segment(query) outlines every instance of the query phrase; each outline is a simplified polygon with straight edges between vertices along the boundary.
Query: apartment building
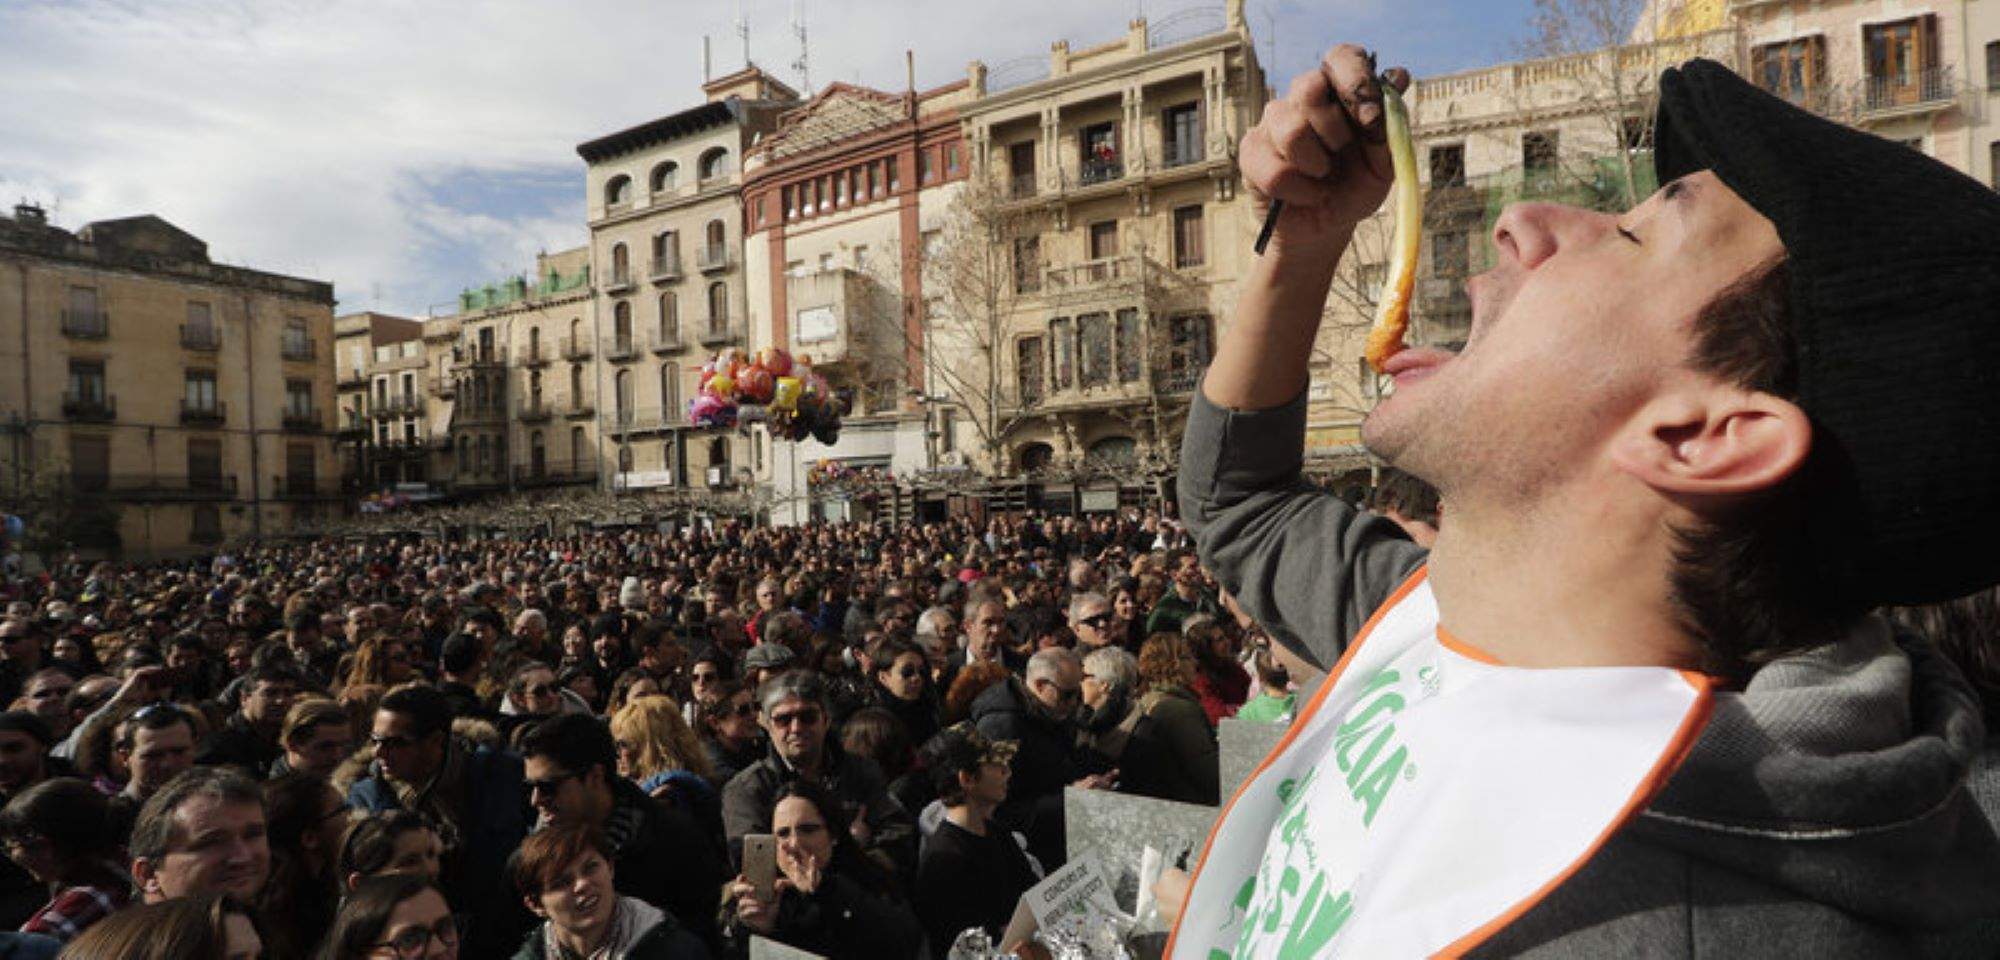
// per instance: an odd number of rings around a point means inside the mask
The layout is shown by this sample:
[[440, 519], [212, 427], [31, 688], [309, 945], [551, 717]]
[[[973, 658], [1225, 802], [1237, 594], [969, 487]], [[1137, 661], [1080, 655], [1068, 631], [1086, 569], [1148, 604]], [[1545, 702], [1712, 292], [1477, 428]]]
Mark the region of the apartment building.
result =
[[93, 546], [135, 558], [185, 554], [249, 537], [275, 535], [340, 508], [330, 409], [334, 404], [333, 293], [329, 283], [214, 263], [203, 241], [154, 215], [99, 221], [72, 232], [49, 223], [42, 209], [23, 204], [0, 220], [0, 371], [0, 467], [13, 481], [46, 474], [114, 512], [116, 534]]
[[355, 496], [395, 489], [400, 485], [429, 484], [427, 393], [423, 388], [427, 369], [420, 320], [364, 311], [334, 318], [334, 361], [336, 380], [336, 434], [343, 494]]
[[952, 402], [925, 402], [942, 391], [932, 381], [926, 347], [925, 238], [937, 234], [969, 170], [956, 105], [965, 98], [970, 84], [962, 80], [933, 90], [893, 93], [836, 82], [788, 115], [747, 157], [743, 187], [747, 214], [745, 263], [753, 349], [776, 347], [809, 358], [850, 406], [837, 444], [772, 442], [767, 429], [753, 427], [751, 465], [755, 481], [770, 490], [773, 523], [865, 518], [850, 490], [817, 494], [808, 484], [809, 469], [819, 460], [835, 460], [849, 468], [907, 477], [966, 466], [957, 436], [961, 408]]
[[460, 293], [459, 312], [425, 321], [422, 336], [435, 433], [428, 443], [441, 486], [454, 494], [596, 483], [600, 475], [597, 406], [599, 352], [592, 326], [593, 297], [588, 247], [538, 255], [532, 275], [515, 276]]
[[597, 383], [601, 486], [614, 490], [669, 488], [742, 490], [752, 464], [749, 439], [736, 434], [696, 433], [686, 423], [686, 401], [693, 394], [694, 373], [706, 357], [724, 348], [748, 348], [750, 325], [743, 257], [742, 161], [756, 138], [776, 128], [780, 113], [800, 102], [797, 93], [753, 65], [703, 84], [704, 104], [581, 144], [576, 150], [586, 163]]
[[[1044, 481], [1043, 503], [1101, 508], [1121, 489], [1134, 493], [1171, 474], [1189, 398], [1236, 299], [1237, 283], [1251, 261], [1259, 214], [1240, 182], [1232, 146], [1260, 114], [1268, 92], [1239, 0], [1192, 10], [1157, 21], [1133, 20], [1122, 38], [1078, 50], [1058, 40], [1046, 59], [970, 65], [968, 95], [959, 106], [980, 208], [979, 229], [1000, 234], [1008, 276], [988, 302], [1003, 304], [1004, 322], [988, 336], [978, 316], [932, 318], [934, 363], [968, 360], [989, 376], [994, 390], [961, 393], [969, 423], [959, 429], [980, 466], [991, 473]], [[940, 244], [947, 255], [977, 241], [945, 235]]]

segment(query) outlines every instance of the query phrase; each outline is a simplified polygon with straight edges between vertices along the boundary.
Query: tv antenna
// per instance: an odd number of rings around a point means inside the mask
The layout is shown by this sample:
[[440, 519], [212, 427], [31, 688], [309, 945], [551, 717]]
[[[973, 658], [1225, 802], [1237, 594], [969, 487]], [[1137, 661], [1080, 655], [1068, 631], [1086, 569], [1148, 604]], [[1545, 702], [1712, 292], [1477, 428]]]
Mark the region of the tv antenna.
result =
[[734, 29], [740, 40], [744, 68], [746, 69], [751, 65], [750, 48], [750, 28], [743, 0], [737, 0], [737, 14], [734, 24]]
[[807, 96], [811, 95], [808, 34], [803, 0], [794, 0], [791, 21], [791, 28], [799, 43], [799, 56], [791, 65], [800, 77], [800, 94]]

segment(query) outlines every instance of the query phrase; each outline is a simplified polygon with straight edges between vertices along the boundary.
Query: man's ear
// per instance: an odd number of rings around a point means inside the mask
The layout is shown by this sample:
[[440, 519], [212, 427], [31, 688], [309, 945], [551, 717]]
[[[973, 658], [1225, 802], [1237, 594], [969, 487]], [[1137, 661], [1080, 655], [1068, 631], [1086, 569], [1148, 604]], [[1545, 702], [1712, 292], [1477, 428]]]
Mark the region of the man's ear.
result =
[[1611, 460], [1621, 471], [1668, 495], [1697, 497], [1740, 496], [1774, 488], [1799, 470], [1811, 448], [1811, 421], [1797, 405], [1770, 394], [1737, 388], [1718, 388], [1700, 393], [1662, 397], [1642, 409], [1632, 428], [1615, 440]]
[[142, 901], [160, 895], [161, 891], [156, 869], [152, 861], [145, 858], [133, 858], [130, 867], [130, 873], [136, 888], [141, 895]]
[[542, 906], [538, 897], [526, 896], [522, 896], [522, 902], [531, 913], [537, 917], [544, 920], [548, 920], [548, 913]]

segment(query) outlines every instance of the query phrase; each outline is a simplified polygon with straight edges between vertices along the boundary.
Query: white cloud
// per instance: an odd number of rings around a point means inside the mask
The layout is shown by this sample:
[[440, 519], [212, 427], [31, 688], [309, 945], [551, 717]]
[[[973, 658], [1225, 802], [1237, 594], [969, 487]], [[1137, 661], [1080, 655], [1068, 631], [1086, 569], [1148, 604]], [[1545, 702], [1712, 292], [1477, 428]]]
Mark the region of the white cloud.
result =
[[[585, 236], [579, 143], [698, 103], [701, 35], [711, 35], [718, 74], [741, 64], [732, 4], [713, 0], [476, 0], [418, 3], [383, 0], [17, 0], [0, 9], [0, 201], [22, 196], [58, 205], [57, 221], [70, 228], [97, 219], [153, 212], [206, 239], [217, 259], [334, 281], [344, 309], [366, 308], [379, 288], [382, 309], [415, 313], [465, 287], [530, 267], [534, 251], [581, 243]], [[1003, 4], [902, 0], [810, 0], [813, 82], [843, 80], [896, 89], [904, 83], [903, 49], [917, 51], [917, 83], [926, 87], [961, 77], [973, 57], [995, 62], [1043, 52], [1059, 37], [1080, 45], [1115, 39], [1135, 9], [1129, 1], [1017, 0]], [[754, 56], [789, 82], [795, 52], [786, 0], [748, 2]], [[510, 194], [504, 187], [517, 174], [537, 187]], [[1182, 4], [1148, 0], [1158, 16]]]

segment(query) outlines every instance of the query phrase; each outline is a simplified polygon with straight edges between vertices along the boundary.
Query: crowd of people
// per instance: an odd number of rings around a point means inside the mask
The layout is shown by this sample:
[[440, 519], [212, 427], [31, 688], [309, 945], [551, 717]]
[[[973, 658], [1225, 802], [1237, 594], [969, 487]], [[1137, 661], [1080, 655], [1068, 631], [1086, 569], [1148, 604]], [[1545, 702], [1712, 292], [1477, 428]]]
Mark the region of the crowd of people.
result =
[[[971, 927], [998, 938], [1024, 890], [1064, 862], [1063, 789], [1073, 786], [1217, 803], [1216, 722], [1231, 715], [1289, 720], [1306, 666], [1273, 646], [1203, 571], [1181, 526], [1153, 511], [1079, 517], [1028, 514], [924, 524], [704, 525], [674, 531], [460, 541], [406, 538], [263, 545], [197, 561], [137, 564], [58, 562], [46, 576], [9, 582], [0, 633], [0, 719], [0, 919], [14, 956], [135, 957], [690, 957], [742, 955], [755, 934], [831, 957], [941, 957]], [[744, 860], [774, 849], [774, 883]]]

